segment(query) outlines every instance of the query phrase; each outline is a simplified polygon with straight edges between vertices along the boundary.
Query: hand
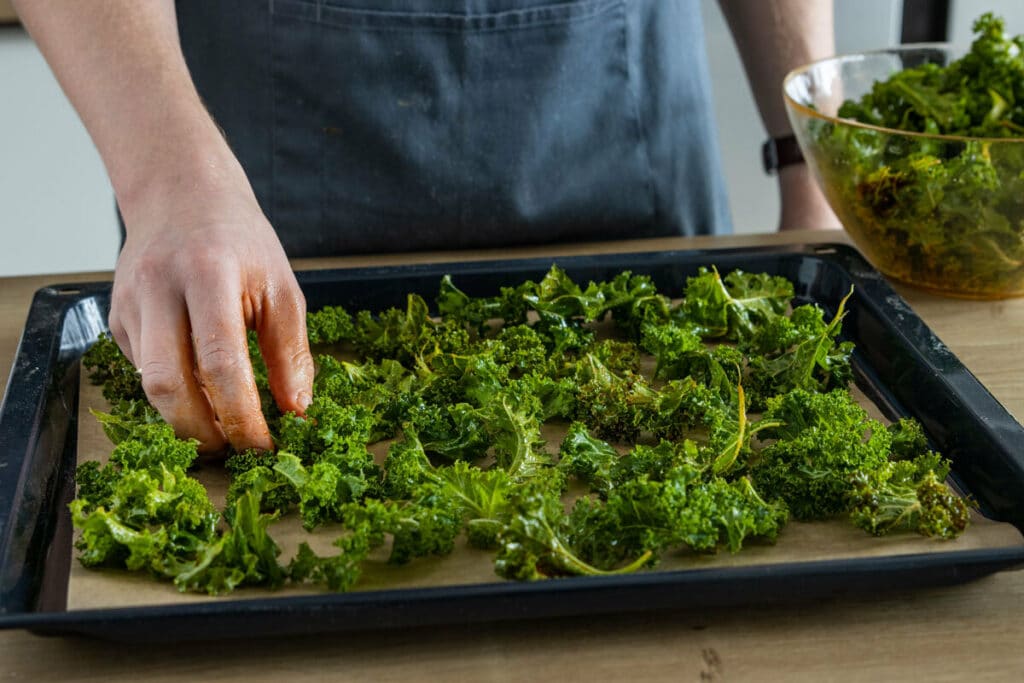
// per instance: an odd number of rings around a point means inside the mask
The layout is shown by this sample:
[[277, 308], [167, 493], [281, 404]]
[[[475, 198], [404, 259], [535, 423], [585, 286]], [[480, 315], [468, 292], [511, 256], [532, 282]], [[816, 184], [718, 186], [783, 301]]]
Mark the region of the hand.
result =
[[779, 231], [806, 229], [841, 229], [842, 225], [827, 202], [806, 164], [799, 164], [783, 167], [779, 173], [779, 181], [781, 201], [781, 212], [779, 226]]
[[229, 182], [180, 183], [186, 186], [122, 203], [128, 236], [116, 266], [109, 323], [113, 337], [139, 371], [147, 397], [180, 438], [197, 438], [203, 451], [221, 450], [227, 442], [237, 450], [248, 448], [272, 449], [273, 444], [261, 407], [247, 348], [246, 329], [256, 329], [267, 366], [271, 392], [280, 409], [301, 414], [311, 399], [314, 368], [306, 334], [305, 302], [278, 238], [262, 212], [240, 168]]

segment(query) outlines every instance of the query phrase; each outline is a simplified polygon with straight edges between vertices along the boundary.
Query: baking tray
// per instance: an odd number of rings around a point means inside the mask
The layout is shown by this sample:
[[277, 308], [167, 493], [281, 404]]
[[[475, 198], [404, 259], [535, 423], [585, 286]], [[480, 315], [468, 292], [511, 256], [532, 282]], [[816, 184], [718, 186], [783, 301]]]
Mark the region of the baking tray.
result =
[[[665, 609], [797, 601], [842, 594], [869, 594], [962, 582], [1024, 563], [1024, 543], [1003, 547], [651, 572], [621, 576], [568, 578], [529, 583], [506, 582], [300, 596], [232, 598], [182, 604], [71, 610], [67, 606], [68, 577], [73, 556], [71, 527], [67, 504], [74, 495], [80, 356], [106, 327], [110, 282], [44, 287], [34, 297], [0, 412], [0, 628], [27, 628], [41, 634], [81, 634], [128, 641], [201, 639], [370, 629]], [[699, 267], [715, 264], [723, 273], [738, 268], [784, 276], [795, 283], [797, 303], [815, 302], [831, 314], [853, 285], [855, 293], [843, 325], [843, 336], [857, 344], [853, 362], [858, 387], [890, 418], [910, 415], [921, 421], [933, 446], [953, 460], [953, 483], [976, 502], [982, 515], [1024, 529], [1024, 430], [855, 250], [843, 244], [739, 249], [617, 254], [300, 272], [297, 276], [311, 310], [330, 304], [370, 310], [403, 305], [407, 292], [417, 292], [432, 302], [441, 276], [449, 272], [461, 289], [474, 296], [494, 295], [499, 287], [527, 278], [539, 280], [555, 262], [576, 281], [603, 280], [624, 269], [650, 275], [662, 291], [679, 292]]]

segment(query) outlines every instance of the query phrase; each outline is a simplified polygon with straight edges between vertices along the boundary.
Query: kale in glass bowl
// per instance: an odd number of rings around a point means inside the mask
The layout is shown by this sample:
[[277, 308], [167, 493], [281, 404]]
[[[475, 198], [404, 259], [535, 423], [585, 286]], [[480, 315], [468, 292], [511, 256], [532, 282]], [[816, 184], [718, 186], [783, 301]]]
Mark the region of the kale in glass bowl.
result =
[[1024, 295], [1024, 36], [1007, 37], [1001, 20], [987, 13], [975, 22], [976, 39], [966, 54], [944, 44], [910, 46], [824, 59], [792, 72], [783, 83], [788, 114], [803, 151], [829, 202], [858, 247], [880, 271], [896, 279], [943, 294], [975, 298], [997, 298]]

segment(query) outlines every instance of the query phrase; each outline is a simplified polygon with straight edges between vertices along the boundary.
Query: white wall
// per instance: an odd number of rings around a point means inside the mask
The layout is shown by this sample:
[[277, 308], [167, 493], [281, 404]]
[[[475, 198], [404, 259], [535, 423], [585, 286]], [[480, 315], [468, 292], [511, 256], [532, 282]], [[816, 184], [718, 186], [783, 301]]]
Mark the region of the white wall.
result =
[[1007, 32], [1012, 35], [1024, 34], [1024, 3], [1019, 0], [987, 0], [983, 3], [960, 0], [952, 0], [950, 4], [950, 41], [955, 45], [967, 48], [972, 40], [973, 36], [971, 29], [974, 20], [982, 13], [989, 11], [1004, 18]]
[[96, 150], [36, 48], [22, 28], [0, 26], [0, 276], [112, 269], [119, 243], [112, 190]]

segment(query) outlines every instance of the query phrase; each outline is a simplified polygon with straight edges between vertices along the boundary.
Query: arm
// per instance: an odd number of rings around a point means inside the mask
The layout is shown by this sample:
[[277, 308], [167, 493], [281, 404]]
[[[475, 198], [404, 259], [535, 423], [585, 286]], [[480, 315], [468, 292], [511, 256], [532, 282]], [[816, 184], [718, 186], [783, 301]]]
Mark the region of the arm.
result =
[[[792, 69], [820, 58], [831, 56], [834, 52], [832, 3], [824, 0], [718, 0], [736, 42], [756, 101], [768, 135], [775, 138], [792, 132], [786, 114], [781, 89], [783, 78]], [[786, 166], [778, 173], [782, 209], [779, 229], [824, 228], [840, 227], [838, 222], [816, 184], [806, 164]]]
[[70, 2], [63, 0], [21, 0], [15, 6], [97, 145], [113, 184], [128, 234], [116, 266], [109, 323], [115, 340], [140, 371], [148, 398], [180, 436], [198, 438], [206, 451], [222, 448], [227, 440], [236, 448], [272, 448], [247, 354], [246, 329], [256, 329], [268, 367], [272, 393], [281, 409], [302, 412], [310, 399], [313, 367], [305, 331], [305, 303], [278, 239], [260, 209], [246, 177], [196, 93], [180, 48], [173, 0]]

